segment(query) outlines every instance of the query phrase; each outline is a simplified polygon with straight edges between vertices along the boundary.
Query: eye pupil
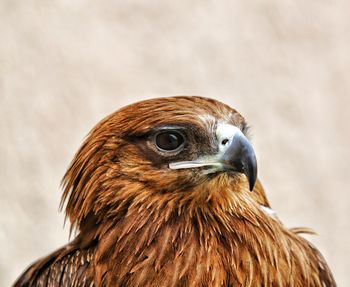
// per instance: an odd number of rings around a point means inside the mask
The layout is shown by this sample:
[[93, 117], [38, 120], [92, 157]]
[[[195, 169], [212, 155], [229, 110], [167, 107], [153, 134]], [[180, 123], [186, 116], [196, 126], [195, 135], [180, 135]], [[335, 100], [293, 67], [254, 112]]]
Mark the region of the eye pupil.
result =
[[177, 149], [184, 141], [184, 139], [182, 135], [176, 132], [172, 131], [170, 132], [163, 132], [159, 133], [156, 137], [156, 143], [157, 147], [163, 150], [170, 151]]

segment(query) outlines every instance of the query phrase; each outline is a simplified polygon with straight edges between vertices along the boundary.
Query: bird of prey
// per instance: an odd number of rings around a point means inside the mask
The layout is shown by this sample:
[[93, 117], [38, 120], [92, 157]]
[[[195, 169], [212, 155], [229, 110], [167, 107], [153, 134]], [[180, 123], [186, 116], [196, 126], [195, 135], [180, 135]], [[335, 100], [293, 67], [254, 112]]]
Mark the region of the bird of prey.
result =
[[147, 100], [127, 106], [110, 115], [95, 126], [75, 156], [63, 180], [64, 190], [61, 203], [76, 235], [71, 242], [31, 265], [15, 282], [14, 286], [232, 286], [336, 286], [329, 267], [318, 250], [299, 234], [309, 230], [301, 228], [289, 229], [284, 226], [271, 209], [263, 188], [257, 177], [257, 164], [255, 154], [247, 135], [248, 126], [244, 118], [234, 109], [216, 100], [194, 96], [180, 96]]

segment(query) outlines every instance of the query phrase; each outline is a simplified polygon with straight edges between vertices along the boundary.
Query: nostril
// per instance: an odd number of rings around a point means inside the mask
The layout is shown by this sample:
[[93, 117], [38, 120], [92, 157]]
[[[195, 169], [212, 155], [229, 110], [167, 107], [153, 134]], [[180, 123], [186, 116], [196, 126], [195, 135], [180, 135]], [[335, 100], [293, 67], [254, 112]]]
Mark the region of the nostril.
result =
[[229, 139], [225, 139], [223, 140], [222, 140], [221, 144], [224, 145], [226, 145], [229, 141]]

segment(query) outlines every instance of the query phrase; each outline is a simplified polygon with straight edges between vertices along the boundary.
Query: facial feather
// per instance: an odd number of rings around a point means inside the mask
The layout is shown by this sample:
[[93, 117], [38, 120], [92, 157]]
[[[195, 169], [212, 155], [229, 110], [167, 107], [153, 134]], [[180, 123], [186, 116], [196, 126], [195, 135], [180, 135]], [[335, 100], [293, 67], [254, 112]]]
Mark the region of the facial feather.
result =
[[[224, 121], [241, 128], [246, 125], [243, 118], [234, 110], [227, 106], [216, 101], [198, 97], [176, 97], [151, 100], [139, 103], [123, 108], [100, 122], [92, 131], [75, 157], [63, 180], [65, 188], [62, 203], [67, 200], [66, 213], [72, 224], [78, 227], [82, 221], [92, 210], [101, 211], [103, 207], [108, 206], [108, 201], [115, 201], [114, 195], [120, 187], [121, 183], [130, 180], [135, 184], [152, 186], [152, 189], [158, 192], [164, 192], [166, 188], [172, 191], [179, 190], [184, 190], [189, 186], [195, 185], [197, 181], [203, 180], [196, 171], [170, 172], [165, 166], [169, 161], [169, 157], [162, 157], [157, 152], [153, 144], [146, 139], [158, 127], [167, 126], [179, 126], [186, 130], [191, 141], [187, 147], [184, 154], [179, 156], [179, 159], [193, 159], [202, 154], [207, 154], [216, 149], [212, 141], [217, 121]], [[203, 118], [199, 116], [211, 114], [211, 118]]]

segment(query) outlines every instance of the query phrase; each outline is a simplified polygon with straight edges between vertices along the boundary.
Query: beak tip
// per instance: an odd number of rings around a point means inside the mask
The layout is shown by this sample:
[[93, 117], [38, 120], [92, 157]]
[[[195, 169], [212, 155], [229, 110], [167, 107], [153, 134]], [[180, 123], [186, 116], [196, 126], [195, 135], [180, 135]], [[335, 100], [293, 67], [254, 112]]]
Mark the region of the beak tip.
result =
[[246, 174], [247, 179], [248, 177], [249, 186], [249, 190], [252, 191], [253, 191], [255, 185], [256, 179], [257, 177], [255, 172], [253, 175], [248, 175]]
[[249, 190], [252, 192], [254, 188], [255, 182], [254, 180], [254, 182], [250, 181], [249, 184]]
[[254, 153], [251, 153], [250, 159], [243, 164], [243, 172], [245, 175], [248, 181], [249, 185], [249, 190], [252, 191], [253, 191], [257, 178], [257, 167], [256, 158]]

